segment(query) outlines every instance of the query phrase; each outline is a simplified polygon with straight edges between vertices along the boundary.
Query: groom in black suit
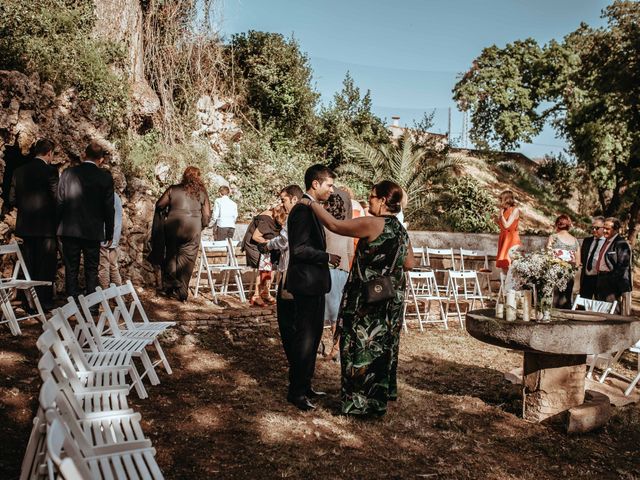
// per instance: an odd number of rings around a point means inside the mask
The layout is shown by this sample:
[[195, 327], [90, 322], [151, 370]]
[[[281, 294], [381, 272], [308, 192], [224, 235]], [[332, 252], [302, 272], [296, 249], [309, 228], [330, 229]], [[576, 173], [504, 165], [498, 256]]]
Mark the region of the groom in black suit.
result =
[[53, 283], [55, 279], [57, 263], [56, 232], [56, 195], [59, 178], [57, 168], [50, 164], [54, 155], [54, 145], [49, 139], [39, 139], [33, 147], [33, 158], [25, 164], [15, 170], [11, 183], [9, 194], [9, 203], [18, 208], [15, 233], [24, 241], [21, 248], [26, 266], [32, 280], [52, 281], [52, 285], [35, 287], [38, 297], [45, 311], [53, 307]]
[[62, 173], [58, 187], [57, 196], [59, 225], [57, 233], [62, 239], [65, 270], [65, 284], [67, 295], [76, 297], [81, 293], [78, 281], [80, 258], [82, 254], [84, 261], [85, 290], [88, 294], [94, 292], [98, 284], [98, 276], [100, 244], [103, 240], [109, 242], [113, 239], [114, 221], [114, 186], [111, 174], [100, 167], [104, 161], [105, 151], [97, 142], [91, 142], [85, 151], [85, 161], [79, 165], [68, 168]]
[[[288, 236], [290, 257], [286, 281], [286, 289], [293, 294], [295, 307], [294, 331], [289, 390], [287, 400], [301, 410], [310, 410], [316, 407], [309, 400], [325, 394], [312, 390], [311, 383], [315, 368], [316, 353], [322, 336], [324, 320], [324, 300], [331, 287], [329, 264], [338, 265], [341, 257], [326, 252], [325, 234], [322, 225], [309, 206], [298, 203], [292, 209], [288, 218]], [[326, 166], [315, 164], [305, 171], [305, 197], [320, 202], [326, 201], [333, 192], [335, 174]]]

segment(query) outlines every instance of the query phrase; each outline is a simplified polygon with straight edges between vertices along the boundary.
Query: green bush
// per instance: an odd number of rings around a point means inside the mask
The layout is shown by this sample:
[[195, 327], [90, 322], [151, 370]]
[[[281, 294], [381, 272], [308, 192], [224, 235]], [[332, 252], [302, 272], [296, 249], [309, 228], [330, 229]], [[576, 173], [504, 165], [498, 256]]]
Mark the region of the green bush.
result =
[[16, 70], [29, 75], [37, 73], [42, 81], [50, 82], [58, 92], [69, 87], [75, 87], [81, 100], [93, 100], [98, 117], [108, 121], [113, 130], [123, 128], [128, 102], [128, 88], [126, 82], [113, 72], [112, 66], [122, 67], [124, 52], [120, 45], [92, 38], [91, 34], [95, 19], [93, 2], [89, 0], [4, 0], [0, 6], [0, 69]]
[[[154, 194], [161, 194], [168, 185], [180, 182], [183, 172], [187, 166], [195, 166], [200, 169], [210, 195], [214, 194], [217, 190], [218, 185], [210, 185], [207, 179], [207, 175], [214, 172], [209, 158], [210, 146], [204, 141], [195, 141], [171, 145], [166, 144], [161, 142], [161, 134], [156, 130], [152, 130], [142, 136], [131, 134], [118, 144], [119, 149], [122, 155], [122, 170], [127, 178], [136, 178], [144, 180], [149, 186]], [[169, 167], [165, 182], [161, 184], [155, 177], [155, 166], [163, 163]]]
[[307, 153], [301, 152], [296, 145], [285, 142], [272, 142], [268, 135], [261, 136], [255, 133], [247, 133], [240, 143], [236, 143], [225, 157], [219, 172], [231, 182], [233, 189], [240, 193], [236, 198], [238, 202], [240, 216], [246, 220], [273, 204], [277, 201], [277, 195], [282, 188], [290, 184], [298, 184], [304, 191], [304, 171], [311, 165], [317, 162], [316, 158]]
[[443, 201], [443, 206], [445, 221], [453, 231], [478, 233], [485, 232], [497, 232], [498, 228], [492, 217], [496, 214], [497, 208], [493, 196], [473, 178], [468, 176], [454, 178], [449, 185], [449, 190]]

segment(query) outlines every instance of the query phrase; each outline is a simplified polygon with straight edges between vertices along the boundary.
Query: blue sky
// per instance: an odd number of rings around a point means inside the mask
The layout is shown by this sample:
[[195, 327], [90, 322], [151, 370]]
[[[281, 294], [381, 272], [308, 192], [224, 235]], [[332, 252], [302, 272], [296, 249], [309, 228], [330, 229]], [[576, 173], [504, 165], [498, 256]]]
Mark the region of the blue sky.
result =
[[[309, 56], [314, 73], [315, 88], [321, 93], [323, 102], [328, 102], [339, 89], [348, 70], [361, 90], [371, 90], [374, 113], [390, 122], [392, 115], [399, 115], [401, 124], [410, 126], [427, 111], [436, 110], [434, 131], [444, 133], [447, 129], [448, 108], [452, 107], [452, 133], [454, 137], [461, 135], [463, 118], [450, 96], [458, 74], [466, 71], [484, 47], [495, 44], [501, 46], [518, 39], [532, 37], [542, 43], [561, 38], [577, 28], [582, 21], [596, 27], [604, 24], [599, 14], [610, 2], [597, 0], [462, 0], [455, 1], [409, 0], [392, 2], [379, 0], [224, 0], [218, 12], [218, 28], [225, 37], [252, 29], [279, 33], [296, 38], [304, 52]], [[533, 143], [521, 145], [520, 151], [532, 157], [563, 150], [565, 143], [547, 128]]]

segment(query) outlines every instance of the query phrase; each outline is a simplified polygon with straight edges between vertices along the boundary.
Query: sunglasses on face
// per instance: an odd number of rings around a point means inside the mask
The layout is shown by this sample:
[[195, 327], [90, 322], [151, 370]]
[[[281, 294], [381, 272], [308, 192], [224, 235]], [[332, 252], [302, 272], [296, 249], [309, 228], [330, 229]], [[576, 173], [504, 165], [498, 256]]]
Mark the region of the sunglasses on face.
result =
[[596, 230], [602, 229], [605, 227], [599, 226], [591, 226], [591, 230], [595, 231]]

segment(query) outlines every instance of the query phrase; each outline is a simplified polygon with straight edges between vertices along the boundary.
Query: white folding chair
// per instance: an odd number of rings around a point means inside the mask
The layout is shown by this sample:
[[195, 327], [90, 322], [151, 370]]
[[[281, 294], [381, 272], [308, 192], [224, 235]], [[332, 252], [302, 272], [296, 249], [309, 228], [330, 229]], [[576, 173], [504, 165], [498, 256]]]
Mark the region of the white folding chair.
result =
[[418, 256], [420, 260], [419, 262], [419, 266], [421, 267], [425, 267], [427, 266], [427, 262], [425, 254], [425, 247], [413, 247], [413, 250], [414, 256]]
[[[439, 249], [425, 247], [424, 251], [426, 256], [426, 267], [436, 272], [436, 277], [442, 277], [440, 282], [438, 282], [438, 289], [441, 294], [445, 294], [448, 283], [448, 273], [451, 271], [456, 269], [454, 253], [453, 248]], [[433, 263], [433, 256], [437, 256], [442, 257], [442, 268], [436, 268]]]
[[[459, 248], [460, 264], [460, 271], [475, 271], [478, 275], [481, 284], [483, 280], [487, 290], [487, 296], [489, 299], [492, 295], [491, 282], [492, 271], [489, 265], [488, 254], [486, 251], [465, 249]], [[471, 268], [470, 261], [481, 264], [480, 268]], [[465, 256], [467, 259], [467, 264], [465, 267]]]
[[[46, 324], [43, 332], [37, 340], [36, 345], [44, 357], [48, 352], [52, 355], [61, 372], [60, 376], [67, 378], [74, 392], [79, 393], [102, 393], [105, 389], [128, 392], [131, 386], [126, 382], [129, 366], [116, 367], [90, 371], [83, 369], [81, 365], [75, 363], [68, 350], [50, 325]], [[121, 400], [117, 405], [126, 405]]]
[[[75, 319], [76, 325], [74, 331], [79, 344], [86, 353], [117, 352], [130, 354], [132, 361], [131, 365], [134, 370], [138, 371], [133, 359], [136, 358], [142, 362], [144, 369], [142, 374], [138, 373], [139, 378], [148, 377], [152, 385], [158, 385], [160, 381], [146, 349], [147, 346], [154, 342], [150, 339], [101, 336], [98, 332], [91, 316], [85, 318], [78, 307], [73, 297], [69, 297], [67, 303], [59, 309], [64, 319], [71, 325], [71, 320]], [[87, 308], [94, 307], [90, 303]]]
[[[447, 318], [442, 305], [443, 298], [439, 294], [434, 271], [420, 272], [422, 271], [410, 271], [406, 272], [407, 282], [407, 287], [405, 291], [405, 298], [403, 314], [403, 326], [405, 331], [408, 331], [406, 319], [408, 315], [407, 312], [409, 304], [413, 305], [419, 324], [420, 331], [423, 331], [423, 323], [443, 323], [446, 330], [447, 328]], [[440, 315], [440, 320], [432, 319], [431, 307], [432, 302], [436, 302], [438, 306]], [[421, 302], [424, 306], [424, 311], [422, 314], [420, 306]]]
[[[457, 316], [461, 327], [464, 327], [462, 313], [460, 309], [460, 303], [464, 302], [468, 304], [468, 310], [475, 308], [476, 301], [480, 301], [482, 308], [484, 308], [484, 297], [480, 288], [480, 284], [476, 272], [460, 271], [453, 270], [448, 272], [448, 280], [446, 292], [447, 304], [446, 312], [447, 316]], [[455, 312], [449, 312], [449, 306], [453, 300], [455, 307]]]
[[45, 414], [39, 407], [34, 418], [32, 428], [23, 460], [21, 466], [20, 480], [32, 480], [43, 479], [47, 477], [46, 462], [47, 449], [46, 440], [46, 435], [47, 427]]
[[[162, 332], [176, 324], [174, 321], [150, 321], [140, 301], [136, 291], [130, 280], [128, 280], [125, 285], [117, 286], [111, 283], [110, 288], [117, 288], [118, 294], [115, 298], [117, 305], [113, 312], [116, 322], [124, 322], [128, 330], [150, 330]], [[137, 321], [138, 317], [141, 321]]]
[[[24, 320], [37, 317], [41, 322], [45, 322], [46, 318], [35, 290], [35, 286], [41, 286], [50, 285], [52, 282], [32, 280], [24, 262], [20, 249], [17, 243], [14, 241], [6, 245], [0, 245], [0, 256], [9, 255], [15, 255], [16, 259], [11, 276], [0, 278], [0, 307], [2, 314], [2, 320], [0, 320], [0, 324], [7, 323], [13, 335], [22, 335], [18, 322]], [[35, 314], [28, 314], [25, 316], [17, 317], [11, 304], [11, 300], [17, 290], [24, 291], [27, 296], [27, 300], [31, 303], [36, 312]]]
[[53, 315], [46, 323], [44, 327], [51, 330], [58, 338], [59, 342], [54, 343], [53, 347], [56, 351], [57, 356], [63, 356], [59, 349], [59, 345], [68, 351], [68, 355], [78, 372], [88, 372], [101, 373], [107, 371], [110, 375], [117, 375], [119, 370], [126, 369], [131, 379], [131, 387], [135, 388], [140, 398], [147, 398], [148, 395], [135, 366], [130, 352], [117, 351], [109, 352], [84, 352], [67, 320], [58, 308]]
[[[109, 301], [115, 301], [119, 295], [118, 287], [115, 285], [107, 289], [103, 290], [99, 286], [92, 294], [85, 296], [80, 295], [78, 299], [87, 321], [95, 326], [95, 330], [98, 335], [104, 336], [108, 332], [114, 338], [120, 339], [141, 340], [145, 340], [154, 346], [159, 358], [157, 361], [152, 363], [153, 368], [162, 363], [168, 374], [172, 373], [170, 366], [158, 339], [162, 332], [157, 330], [148, 330], [136, 328], [128, 328], [126, 322], [121, 325], [118, 324]], [[98, 320], [96, 323], [90, 308], [99, 303], [102, 309], [98, 315]]]
[[[45, 412], [49, 427], [47, 433], [47, 451], [51, 459], [49, 475], [55, 476], [54, 466], [63, 475], [73, 475], [65, 478], [95, 479], [136, 478], [150, 479], [163, 477], [154, 458], [155, 451], [151, 446], [150, 440], [145, 437], [140, 426], [140, 417], [138, 413], [130, 414], [102, 415], [84, 419], [81, 412], [74, 411], [69, 399], [59, 389], [50, 377], [43, 384], [40, 394], [40, 406]], [[64, 464], [66, 459], [70, 459], [71, 463]]]
[[49, 425], [47, 431], [47, 450], [51, 460], [49, 464], [49, 477], [54, 479], [56, 472], [65, 480], [110, 479], [148, 479], [159, 480], [164, 478], [154, 457], [155, 451], [152, 447], [142, 448], [125, 452], [121, 452], [108, 445], [88, 449], [89, 453], [83, 453], [79, 447], [76, 439], [72, 435], [55, 409], [50, 409], [47, 413]]
[[133, 413], [133, 411], [129, 406], [127, 397], [129, 390], [128, 385], [116, 386], [97, 386], [92, 388], [78, 387], [77, 376], [74, 381], [75, 375], [68, 377], [67, 370], [62, 368], [57, 362], [51, 351], [46, 351], [42, 356], [38, 364], [38, 368], [41, 377], [45, 380], [50, 377], [54, 380], [60, 389], [64, 391], [66, 395], [73, 395], [80, 407], [86, 414], [91, 415], [98, 412], [121, 413]]
[[[617, 301], [611, 302], [601, 301], [592, 299], [588, 299], [577, 295], [572, 305], [572, 310], [578, 310], [579, 307], [586, 311], [614, 314], [617, 306]], [[608, 366], [610, 364], [613, 357], [611, 353], [601, 353], [603, 354], [588, 355], [587, 360], [589, 367], [587, 378], [592, 378], [594, 369], [599, 361], [606, 361]]]
[[[235, 248], [239, 242], [228, 239], [224, 241], [213, 241], [201, 240], [200, 259], [196, 282], [196, 286], [194, 296], [197, 297], [199, 293], [202, 274], [206, 272], [208, 285], [212, 293], [213, 301], [217, 304], [217, 298], [215, 286], [216, 279], [214, 275], [221, 274], [222, 278], [220, 290], [220, 294], [237, 293], [242, 302], [246, 302], [246, 298], [244, 288], [242, 281], [242, 273], [244, 268], [239, 265], [235, 252]], [[210, 263], [208, 255], [213, 253], [223, 253], [227, 256], [223, 263]], [[231, 278], [236, 285], [236, 290], [232, 291], [229, 290], [229, 285]]]

